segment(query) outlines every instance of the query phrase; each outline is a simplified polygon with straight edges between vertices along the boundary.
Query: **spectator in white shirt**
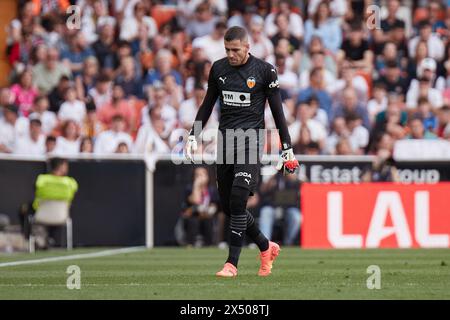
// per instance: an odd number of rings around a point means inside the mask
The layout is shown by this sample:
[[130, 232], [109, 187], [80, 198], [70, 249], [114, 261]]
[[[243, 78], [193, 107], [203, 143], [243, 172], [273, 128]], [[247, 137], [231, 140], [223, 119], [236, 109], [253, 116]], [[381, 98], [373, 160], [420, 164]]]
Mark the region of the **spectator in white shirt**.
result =
[[356, 113], [352, 112], [352, 113], [347, 114], [345, 118], [346, 124], [350, 132], [349, 139], [353, 153], [360, 155], [364, 154], [364, 150], [368, 144], [369, 140], [369, 132], [366, 128], [362, 126], [362, 120], [361, 116]]
[[59, 156], [71, 156], [79, 154], [80, 146], [79, 132], [79, 128], [76, 122], [72, 120], [69, 120], [62, 124], [62, 135], [56, 138], [56, 145], [53, 153]]
[[325, 127], [319, 122], [313, 119], [313, 110], [309, 104], [305, 102], [301, 102], [298, 106], [297, 116], [297, 120], [292, 124], [288, 128], [291, 136], [292, 144], [296, 144], [300, 138], [300, 131], [303, 125], [309, 129], [311, 137], [311, 141], [319, 143], [320, 149], [324, 149], [323, 148], [327, 134]]
[[250, 27], [249, 38], [250, 48], [252, 55], [263, 60], [264, 60], [269, 56], [273, 54], [274, 50], [273, 45], [271, 41], [264, 33], [264, 20], [259, 16], [254, 16], [251, 21]]
[[311, 63], [309, 69], [303, 70], [300, 74], [300, 88], [303, 89], [309, 87], [310, 71], [315, 68], [319, 68], [322, 69], [323, 78], [325, 87], [327, 88], [331, 87], [335, 84], [336, 78], [332, 72], [326, 68], [325, 59], [325, 51], [318, 51], [311, 54]]
[[158, 29], [155, 21], [149, 14], [149, 8], [146, 7], [145, 3], [137, 2], [134, 7], [134, 14], [123, 19], [120, 30], [120, 34], [119, 39], [127, 41], [132, 41], [138, 37], [139, 27], [142, 23], [147, 27], [149, 39], [153, 38], [158, 32]]
[[46, 138], [42, 131], [42, 125], [40, 119], [33, 119], [29, 121], [29, 132], [28, 134], [18, 138], [15, 142], [13, 153], [17, 154], [24, 155], [45, 155], [45, 144]]
[[62, 105], [58, 113], [58, 117], [60, 121], [72, 120], [76, 122], [80, 127], [83, 122], [86, 115], [86, 108], [85, 103], [75, 98], [77, 97], [75, 88], [71, 87], [66, 90], [65, 95], [65, 101]]
[[275, 23], [276, 17], [279, 13], [285, 14], [289, 20], [289, 32], [295, 36], [299, 40], [303, 37], [304, 31], [303, 24], [303, 20], [301, 16], [297, 13], [292, 10], [290, 3], [290, 1], [286, 0], [281, 0], [279, 3], [279, 7], [277, 12], [270, 13], [265, 20], [265, 32], [269, 38], [273, 36], [279, 31]]
[[418, 79], [419, 84], [417, 89], [417, 86], [411, 86], [407, 92], [406, 101], [407, 108], [412, 109], [416, 108], [418, 105], [419, 98], [423, 97], [427, 98], [430, 103], [431, 103], [432, 107], [437, 109], [442, 107], [444, 103], [442, 92], [436, 89], [431, 87], [431, 82], [429, 78], [424, 76]]
[[117, 148], [122, 141], [127, 144], [130, 151], [133, 145], [133, 139], [129, 134], [125, 132], [126, 123], [121, 115], [115, 115], [112, 120], [111, 129], [103, 132], [99, 134], [95, 142], [94, 147], [94, 153], [99, 154], [111, 154], [116, 152]]
[[56, 139], [54, 136], [50, 135], [51, 136], [47, 136], [45, 142], [45, 153], [48, 155], [54, 154], [53, 153], [56, 147]]
[[344, 117], [336, 117], [332, 122], [332, 132], [326, 139], [325, 153], [332, 155], [338, 154], [336, 149], [338, 142], [342, 140], [343, 139], [348, 139], [349, 135], [350, 134], [345, 121]]
[[425, 41], [428, 46], [428, 56], [440, 62], [444, 56], [445, 51], [445, 47], [443, 42], [438, 35], [432, 32], [432, 27], [429, 21], [424, 20], [419, 25], [419, 35], [413, 38], [409, 42], [408, 47], [411, 58], [414, 58], [415, 53], [417, 44], [421, 41]]
[[39, 96], [35, 98], [33, 105], [33, 111], [28, 118], [33, 119], [39, 119], [42, 124], [42, 132], [46, 135], [50, 135], [53, 130], [56, 126], [58, 122], [57, 118], [54, 112], [48, 111], [49, 106], [49, 102], [47, 96]]
[[17, 140], [18, 139], [27, 135], [29, 130], [29, 120], [24, 117], [20, 117], [18, 113], [18, 107], [12, 104], [10, 104], [3, 107], [3, 118], [0, 119], [0, 152], [11, 153], [14, 149], [14, 145]]
[[376, 82], [373, 87], [373, 98], [368, 101], [367, 107], [369, 115], [370, 122], [373, 124], [375, 123], [375, 118], [378, 113], [383, 111], [386, 109], [388, 101], [387, 95], [386, 88], [385, 84], [381, 82]]
[[[168, 138], [170, 134], [175, 128], [177, 124], [177, 112], [175, 108], [167, 103], [168, 97], [166, 92], [163, 87], [155, 87], [154, 90], [154, 99], [153, 104], [150, 105], [151, 108], [156, 108], [161, 109], [161, 115], [163, 120], [165, 124], [165, 128], [162, 136], [164, 139]], [[145, 124], [150, 122], [149, 113], [149, 107], [148, 105], [142, 108], [141, 114], [142, 118], [142, 123]]]
[[215, 25], [214, 31], [210, 34], [195, 38], [192, 44], [192, 48], [201, 48], [205, 53], [207, 57], [210, 61], [216, 61], [224, 57], [225, 57], [225, 52], [223, 46], [224, 37], [227, 27], [226, 23], [222, 21], [218, 21]]
[[105, 74], [100, 74], [96, 82], [95, 87], [90, 89], [88, 93], [93, 99], [96, 109], [100, 109], [103, 106], [110, 103], [112, 98], [112, 82], [109, 76]]
[[170, 151], [168, 144], [161, 138], [161, 134], [164, 132], [164, 122], [162, 116], [161, 109], [157, 108], [151, 108], [149, 111], [149, 122], [141, 126], [138, 132], [134, 147], [134, 152], [140, 154], [148, 154], [169, 153]]

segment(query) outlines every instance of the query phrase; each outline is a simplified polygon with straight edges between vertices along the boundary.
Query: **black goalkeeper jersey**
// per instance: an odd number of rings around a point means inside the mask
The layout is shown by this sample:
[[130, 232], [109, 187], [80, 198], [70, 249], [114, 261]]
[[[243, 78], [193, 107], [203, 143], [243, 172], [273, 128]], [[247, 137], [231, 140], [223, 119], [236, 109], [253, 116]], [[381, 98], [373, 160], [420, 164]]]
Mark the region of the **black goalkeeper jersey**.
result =
[[[207, 93], [196, 117], [196, 121], [201, 121], [203, 129], [211, 113], [214, 105], [219, 98], [220, 110], [219, 130], [234, 129], [260, 129], [264, 128], [264, 114], [266, 101], [268, 100], [277, 127], [280, 131], [280, 135], [283, 146], [287, 145], [290, 146], [290, 139], [285, 120], [281, 103], [277, 73], [275, 67], [268, 63], [249, 54], [246, 64], [238, 66], [231, 66], [226, 58], [221, 59], [213, 63], [209, 76]], [[191, 134], [199, 135], [199, 132], [195, 132], [193, 127]]]
[[278, 88], [278, 83], [276, 71], [274, 67], [267, 63], [250, 55], [247, 61], [244, 65], [236, 67], [230, 65], [227, 58], [216, 61], [213, 65], [209, 75], [208, 87], [217, 92], [220, 105], [220, 117], [219, 130], [243, 128], [247, 129], [251, 128], [255, 129], [264, 128], [264, 115], [265, 105], [268, 97], [274, 89]]

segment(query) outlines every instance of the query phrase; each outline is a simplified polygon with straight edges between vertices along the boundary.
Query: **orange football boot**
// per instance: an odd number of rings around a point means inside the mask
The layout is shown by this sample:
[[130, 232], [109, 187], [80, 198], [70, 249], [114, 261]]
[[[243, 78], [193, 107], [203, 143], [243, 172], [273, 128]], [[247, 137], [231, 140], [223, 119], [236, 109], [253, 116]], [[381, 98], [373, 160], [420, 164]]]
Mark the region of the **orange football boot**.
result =
[[237, 268], [233, 265], [230, 263], [225, 263], [225, 264], [222, 270], [216, 273], [216, 276], [221, 277], [236, 277], [237, 275]]
[[280, 250], [280, 246], [276, 243], [271, 241], [269, 241], [269, 247], [267, 250], [260, 253], [260, 258], [261, 264], [258, 273], [259, 276], [267, 276], [271, 274], [271, 271], [273, 263], [276, 258], [279, 254]]

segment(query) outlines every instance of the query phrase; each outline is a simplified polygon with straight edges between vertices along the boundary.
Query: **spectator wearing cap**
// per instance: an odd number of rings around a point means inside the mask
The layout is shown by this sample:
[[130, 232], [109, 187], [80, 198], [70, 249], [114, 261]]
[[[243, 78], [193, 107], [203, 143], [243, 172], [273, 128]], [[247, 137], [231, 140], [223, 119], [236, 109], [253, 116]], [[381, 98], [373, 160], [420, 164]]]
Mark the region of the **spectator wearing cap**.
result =
[[307, 47], [310, 43], [312, 38], [315, 35], [319, 36], [322, 39], [326, 49], [330, 51], [331, 53], [336, 54], [341, 46], [342, 42], [342, 33], [340, 25], [338, 20], [331, 17], [331, 13], [330, 8], [328, 2], [321, 2], [318, 6], [317, 10], [313, 17], [309, 19], [305, 22], [305, 31], [304, 42]]
[[69, 68], [63, 63], [59, 61], [59, 51], [55, 48], [48, 48], [47, 53], [47, 57], [45, 61], [39, 63], [33, 67], [33, 83], [39, 90], [43, 94], [48, 94], [51, 90], [57, 86], [62, 76], [71, 77], [71, 72]]
[[29, 130], [28, 134], [17, 138], [15, 142], [13, 152], [14, 154], [29, 155], [45, 155], [45, 143], [46, 139], [45, 134], [42, 133], [42, 125], [40, 120], [35, 118], [29, 121]]
[[118, 114], [113, 117], [110, 129], [102, 132], [98, 136], [95, 141], [94, 148], [94, 153], [99, 154], [110, 154], [115, 153], [119, 144], [122, 142], [127, 143], [129, 151], [133, 145], [133, 140], [131, 136], [125, 131], [126, 124], [123, 117]]
[[430, 57], [440, 62], [444, 56], [445, 50], [444, 44], [438, 35], [432, 32], [432, 27], [429, 21], [422, 21], [419, 25], [419, 35], [418, 35], [410, 40], [408, 46], [411, 59], [414, 58], [415, 49], [417, 45], [420, 41], [425, 41], [427, 44], [429, 57]]
[[50, 135], [56, 127], [58, 123], [57, 117], [54, 112], [48, 111], [49, 106], [49, 102], [47, 96], [39, 96], [34, 99], [32, 112], [29, 116], [29, 119], [40, 119], [42, 126], [42, 132], [46, 135]]
[[422, 98], [426, 98], [431, 104], [434, 109], [437, 109], [442, 107], [444, 103], [442, 92], [436, 89], [431, 87], [431, 79], [425, 76], [418, 79], [418, 86], [411, 86], [407, 93], [406, 98], [406, 105], [408, 109], [412, 109], [417, 108], [419, 99]]
[[0, 119], [0, 152], [9, 153], [13, 152], [16, 141], [24, 136], [28, 135], [29, 127], [29, 121], [26, 117], [19, 116], [18, 107], [13, 104], [9, 104], [3, 107], [3, 111], [4, 115], [2, 119]]
[[435, 60], [431, 58], [424, 58], [417, 67], [417, 79], [411, 79], [410, 87], [409, 90], [413, 90], [417, 91], [419, 88], [419, 81], [418, 79], [423, 78], [429, 78], [431, 88], [437, 89], [442, 92], [445, 88], [445, 80], [443, 76], [438, 76], [436, 72], [437, 68], [437, 65]]
[[218, 21], [215, 25], [214, 31], [210, 34], [195, 38], [192, 44], [192, 48], [201, 48], [205, 53], [209, 61], [213, 62], [225, 57], [225, 52], [223, 49], [223, 45], [224, 37], [227, 27], [226, 23], [222, 21]]
[[148, 8], [147, 3], [137, 2], [134, 7], [133, 15], [124, 18], [121, 25], [119, 38], [126, 41], [130, 42], [138, 38], [139, 31], [140, 25], [145, 25], [148, 31], [148, 38], [150, 39], [154, 37], [158, 32], [157, 25], [155, 21], [150, 15], [150, 8]]
[[[270, 13], [265, 20], [265, 33], [270, 37], [274, 36], [280, 32], [280, 28], [276, 21], [279, 14], [282, 14], [287, 17], [287, 31], [294, 36], [297, 40], [301, 41], [304, 35], [304, 25], [302, 17], [297, 13], [296, 13], [289, 0], [282, 0], [278, 2], [278, 8], [275, 8], [275, 12]], [[277, 4], [277, 2], [274, 3]]]
[[254, 16], [251, 21], [249, 29], [249, 36], [250, 50], [253, 55], [258, 58], [264, 60], [268, 57], [273, 54], [274, 50], [274, 46], [268, 37], [264, 33], [264, 19], [259, 16]]

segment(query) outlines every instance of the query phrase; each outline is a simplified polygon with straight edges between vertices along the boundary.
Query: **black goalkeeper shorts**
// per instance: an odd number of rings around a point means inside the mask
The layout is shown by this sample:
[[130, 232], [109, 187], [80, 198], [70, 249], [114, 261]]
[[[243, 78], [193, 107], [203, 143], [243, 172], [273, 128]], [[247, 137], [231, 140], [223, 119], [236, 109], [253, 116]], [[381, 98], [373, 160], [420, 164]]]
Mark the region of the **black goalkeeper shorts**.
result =
[[259, 179], [262, 153], [264, 145], [264, 138], [260, 136], [253, 136], [241, 139], [236, 137], [231, 140], [224, 139], [218, 143], [216, 167], [217, 182], [219, 189], [231, 190], [231, 186], [238, 186], [249, 190], [251, 195], [255, 194]]

